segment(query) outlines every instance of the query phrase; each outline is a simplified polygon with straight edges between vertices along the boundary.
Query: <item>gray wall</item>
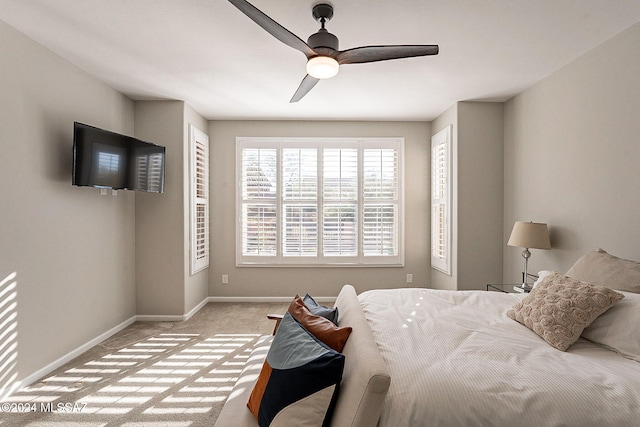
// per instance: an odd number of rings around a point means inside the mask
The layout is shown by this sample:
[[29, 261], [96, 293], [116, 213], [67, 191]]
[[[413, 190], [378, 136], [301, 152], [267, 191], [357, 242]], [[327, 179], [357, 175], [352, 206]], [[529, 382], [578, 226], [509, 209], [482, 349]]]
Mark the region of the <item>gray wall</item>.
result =
[[500, 283], [504, 242], [500, 239], [503, 225], [503, 137], [503, 104], [486, 102], [460, 102], [458, 106], [458, 164], [457, 168], [458, 182], [458, 212], [457, 225], [458, 269], [457, 290], [479, 289], [486, 290], [486, 283]]
[[190, 276], [190, 191], [188, 175], [189, 171], [189, 124], [192, 123], [206, 134], [208, 122], [188, 105], [181, 101], [140, 101], [135, 103], [135, 125], [136, 137], [166, 146], [165, 189], [164, 194], [136, 193], [136, 280], [137, 314], [141, 316], [159, 316], [158, 321], [165, 316], [181, 316], [188, 313], [208, 297], [208, 268]]
[[137, 137], [166, 147], [165, 176], [165, 189], [163, 194], [145, 193], [136, 193], [136, 291], [138, 315], [184, 315], [184, 216], [183, 118], [184, 103], [180, 101], [145, 101], [135, 103], [135, 132]]
[[18, 380], [24, 378], [135, 315], [134, 210], [134, 193], [121, 191], [116, 195], [100, 196], [97, 189], [71, 186], [73, 122], [79, 121], [121, 133], [133, 135], [133, 102], [76, 68], [5, 24], [0, 22], [0, 166], [0, 282], [13, 272], [17, 272], [17, 364], [15, 368]]
[[[598, 247], [625, 258], [640, 260], [640, 78], [640, 23], [618, 35], [506, 103], [505, 108], [505, 157], [504, 242], [508, 239], [514, 220], [530, 220], [549, 223], [552, 247], [551, 251], [533, 250], [528, 270], [554, 269], [564, 272], [584, 253]], [[517, 281], [523, 264], [519, 248], [504, 247], [504, 281]]]
[[451, 148], [452, 192], [451, 209], [451, 276], [432, 268], [431, 273], [431, 287], [438, 289], [459, 290], [486, 289], [486, 283], [501, 283], [502, 272], [503, 243], [501, 239], [503, 202], [503, 103], [477, 102], [460, 102], [450, 108], [435, 120], [432, 127], [433, 135], [448, 126], [452, 125]]
[[[209, 294], [213, 296], [272, 296], [289, 297], [294, 294], [308, 292], [318, 296], [336, 296], [344, 282], [353, 284], [359, 292], [373, 288], [412, 286], [427, 286], [429, 281], [429, 178], [430, 124], [422, 122], [349, 122], [225, 121], [211, 121], [209, 127], [209, 133], [212, 150], [211, 156], [213, 168], [211, 175], [211, 228], [212, 256], [209, 277]], [[235, 138], [239, 136], [294, 136], [361, 137], [374, 136], [405, 137], [405, 268], [330, 267], [309, 268], [261, 267], [235, 267]], [[229, 284], [221, 284], [221, 274], [229, 274]], [[413, 273], [413, 282], [410, 286], [406, 282], [406, 273]]]

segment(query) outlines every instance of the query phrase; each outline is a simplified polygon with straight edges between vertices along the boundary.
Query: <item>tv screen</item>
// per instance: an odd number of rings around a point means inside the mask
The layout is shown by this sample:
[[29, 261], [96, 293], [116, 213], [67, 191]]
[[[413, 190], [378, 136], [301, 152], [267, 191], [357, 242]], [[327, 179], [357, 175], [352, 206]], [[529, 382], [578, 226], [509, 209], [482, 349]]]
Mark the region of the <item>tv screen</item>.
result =
[[80, 123], [74, 121], [73, 168], [73, 184], [77, 186], [88, 186], [103, 188], [119, 189], [162, 193], [164, 188], [165, 147], [160, 146], [134, 138]]

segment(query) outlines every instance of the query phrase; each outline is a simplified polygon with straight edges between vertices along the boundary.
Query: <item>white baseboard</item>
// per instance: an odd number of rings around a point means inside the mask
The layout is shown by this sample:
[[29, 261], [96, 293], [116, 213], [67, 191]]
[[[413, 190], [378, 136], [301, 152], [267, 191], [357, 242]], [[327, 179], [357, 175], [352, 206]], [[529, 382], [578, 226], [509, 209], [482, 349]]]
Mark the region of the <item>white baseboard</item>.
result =
[[151, 321], [168, 322], [172, 322], [185, 321], [189, 319], [199, 311], [203, 307], [210, 301], [210, 297], [204, 299], [187, 313], [183, 315], [136, 315], [136, 321]]
[[183, 316], [183, 320], [188, 320], [194, 315], [209, 302], [209, 297], [208, 297], [204, 299], [191, 310]]
[[75, 358], [101, 342], [127, 327], [136, 321], [136, 316], [132, 316], [132, 317], [124, 321], [70, 352], [28, 376], [21, 380], [20, 383], [19, 388], [25, 387], [39, 380], [51, 372]]
[[[14, 392], [35, 382], [41, 379], [56, 369], [70, 361], [88, 350], [98, 344], [137, 321], [150, 321], [175, 322], [188, 320], [209, 302], [229, 302], [258, 303], [262, 302], [279, 303], [286, 303], [291, 301], [292, 297], [207, 297], [186, 314], [182, 315], [136, 315], [124, 321], [75, 349], [51, 363], [31, 374], [12, 386]], [[335, 303], [336, 297], [313, 297], [316, 301], [324, 303]]]
[[[229, 302], [238, 303], [236, 302], [255, 303], [265, 302], [274, 303], [284, 303], [292, 301], [293, 297], [236, 297], [215, 296], [207, 298], [211, 302]], [[315, 297], [314, 295], [314, 299], [318, 302], [327, 303], [334, 303], [337, 297]]]
[[262, 303], [266, 302], [271, 303], [278, 303], [289, 302], [293, 299], [289, 297], [246, 297], [224, 296], [213, 297], [209, 297], [209, 301], [212, 302], [239, 303], [237, 302], [248, 303]]
[[184, 315], [136, 315], [136, 321], [151, 322], [178, 322], [184, 320]]

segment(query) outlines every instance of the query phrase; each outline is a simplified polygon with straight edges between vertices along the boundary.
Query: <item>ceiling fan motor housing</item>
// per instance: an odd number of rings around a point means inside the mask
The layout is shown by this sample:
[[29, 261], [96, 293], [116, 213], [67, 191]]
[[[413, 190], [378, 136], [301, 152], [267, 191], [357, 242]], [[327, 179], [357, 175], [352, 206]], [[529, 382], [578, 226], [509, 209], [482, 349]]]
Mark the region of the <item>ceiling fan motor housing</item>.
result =
[[312, 34], [308, 39], [308, 45], [312, 48], [318, 48], [320, 47], [329, 48], [337, 51], [339, 46], [339, 42], [337, 37], [334, 34], [330, 33], [325, 29], [321, 29], [316, 33]]

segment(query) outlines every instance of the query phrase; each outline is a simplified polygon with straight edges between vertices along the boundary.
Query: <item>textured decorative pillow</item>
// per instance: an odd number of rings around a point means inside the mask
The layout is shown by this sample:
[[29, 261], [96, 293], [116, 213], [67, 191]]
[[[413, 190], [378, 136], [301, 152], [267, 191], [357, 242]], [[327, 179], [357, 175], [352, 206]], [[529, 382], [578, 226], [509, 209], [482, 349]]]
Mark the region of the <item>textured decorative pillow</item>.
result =
[[594, 342], [605, 346], [628, 358], [630, 358], [640, 362], [640, 318], [640, 294], [622, 292], [625, 298], [592, 322], [582, 333], [582, 337]]
[[330, 348], [315, 338], [298, 323], [288, 312], [283, 318], [270, 348], [257, 382], [252, 392], [247, 406], [251, 411], [261, 427], [310, 426], [329, 425], [344, 367], [345, 356]]
[[511, 309], [507, 312], [507, 316], [523, 324], [543, 338], [547, 342], [558, 349], [564, 351], [579, 338], [583, 330], [588, 326], [599, 316], [625, 296], [620, 293], [601, 286], [585, 283], [557, 273], [545, 277], [541, 283]]
[[312, 314], [326, 318], [332, 322], [337, 325], [338, 323], [338, 309], [334, 307], [332, 308], [328, 307], [318, 304], [312, 296], [307, 293], [303, 299], [305, 304]]
[[579, 259], [576, 262], [566, 274], [575, 279], [614, 289], [636, 293], [640, 293], [640, 263], [633, 261], [624, 259], [611, 255], [601, 248], [596, 249], [584, 255]]
[[304, 328], [318, 339], [336, 351], [341, 352], [352, 330], [352, 327], [337, 327], [334, 323], [323, 317], [312, 314], [303, 301], [297, 294], [291, 303], [288, 309], [288, 313], [296, 319]]

